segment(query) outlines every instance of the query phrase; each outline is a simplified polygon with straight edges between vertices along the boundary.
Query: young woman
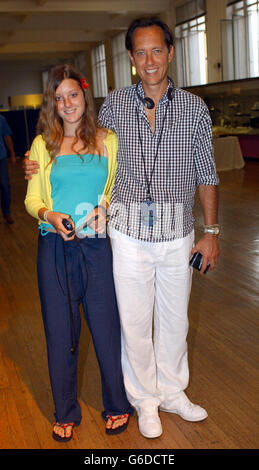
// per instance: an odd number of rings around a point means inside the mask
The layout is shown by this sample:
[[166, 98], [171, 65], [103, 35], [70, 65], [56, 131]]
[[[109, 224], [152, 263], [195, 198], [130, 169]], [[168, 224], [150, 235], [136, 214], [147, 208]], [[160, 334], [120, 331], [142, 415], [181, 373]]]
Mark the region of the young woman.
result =
[[[37, 265], [39, 290], [47, 347], [49, 371], [55, 408], [54, 439], [67, 442], [72, 437], [73, 427], [81, 422], [81, 410], [77, 398], [77, 374], [78, 346], [81, 326], [79, 308], [81, 302], [92, 337], [100, 369], [104, 410], [101, 414], [106, 422], [106, 433], [111, 434], [122, 432], [127, 426], [132, 410], [125, 393], [121, 365], [120, 327], [112, 271], [112, 256], [108, 239], [105, 232], [106, 224], [106, 212], [114, 180], [116, 165], [117, 139], [113, 132], [98, 128], [88, 85], [78, 72], [68, 65], [54, 67], [50, 73], [39, 118], [37, 136], [34, 140], [30, 152], [30, 159], [39, 161], [39, 171], [28, 183], [25, 205], [28, 212], [38, 220], [39, 232]], [[81, 228], [85, 221], [89, 226]], [[67, 220], [71, 225], [65, 226]]]

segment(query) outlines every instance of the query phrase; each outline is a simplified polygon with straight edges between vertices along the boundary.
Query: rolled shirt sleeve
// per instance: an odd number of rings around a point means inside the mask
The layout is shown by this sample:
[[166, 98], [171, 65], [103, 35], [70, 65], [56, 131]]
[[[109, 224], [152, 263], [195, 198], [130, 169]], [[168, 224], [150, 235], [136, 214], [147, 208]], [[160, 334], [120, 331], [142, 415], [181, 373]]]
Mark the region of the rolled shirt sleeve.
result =
[[212, 125], [211, 120], [208, 109], [204, 105], [204, 111], [199, 122], [196, 137], [194, 153], [194, 159], [196, 171], [196, 186], [203, 185], [219, 185], [219, 178], [217, 174], [214, 156], [213, 142], [212, 139]]

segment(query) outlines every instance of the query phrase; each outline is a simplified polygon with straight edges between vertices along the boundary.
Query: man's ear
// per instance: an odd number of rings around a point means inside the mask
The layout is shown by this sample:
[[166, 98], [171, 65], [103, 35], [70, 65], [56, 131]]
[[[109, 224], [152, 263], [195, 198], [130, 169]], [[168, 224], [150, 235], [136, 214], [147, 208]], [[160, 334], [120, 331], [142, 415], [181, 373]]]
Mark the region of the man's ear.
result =
[[171, 63], [174, 56], [174, 46], [172, 45], [170, 45], [169, 55], [168, 58], [168, 62]]
[[134, 58], [132, 55], [130, 50], [128, 50], [128, 53], [130, 60], [133, 66], [134, 65], [135, 67], [135, 63]]

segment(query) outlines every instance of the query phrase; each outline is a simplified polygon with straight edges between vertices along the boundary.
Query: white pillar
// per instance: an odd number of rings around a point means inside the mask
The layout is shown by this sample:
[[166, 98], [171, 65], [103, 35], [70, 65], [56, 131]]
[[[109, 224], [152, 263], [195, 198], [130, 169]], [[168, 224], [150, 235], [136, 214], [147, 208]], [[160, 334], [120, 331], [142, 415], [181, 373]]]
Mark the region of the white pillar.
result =
[[[175, 7], [173, 6], [166, 11], [161, 14], [160, 15], [161, 20], [165, 22], [171, 30], [174, 36], [175, 36], [175, 24], [176, 22]], [[176, 86], [177, 86], [177, 70], [176, 55], [175, 53], [173, 59], [169, 67], [169, 75], [173, 80]]]
[[223, 81], [222, 70], [222, 52], [221, 29], [221, 20], [226, 18], [226, 12], [227, 0], [206, 0], [206, 24], [207, 46], [208, 68], [208, 83], [219, 82]]

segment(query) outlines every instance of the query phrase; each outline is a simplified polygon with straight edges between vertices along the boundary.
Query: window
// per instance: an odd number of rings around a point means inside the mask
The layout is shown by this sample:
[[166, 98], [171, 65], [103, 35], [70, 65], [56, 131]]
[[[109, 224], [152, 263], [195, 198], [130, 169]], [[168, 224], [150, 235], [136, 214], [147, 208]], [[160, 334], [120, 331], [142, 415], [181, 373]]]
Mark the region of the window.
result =
[[105, 55], [105, 50], [104, 43], [92, 49], [91, 54], [92, 63], [93, 77], [93, 89], [95, 98], [101, 97], [105, 97], [108, 95], [107, 80], [106, 66]]
[[247, 0], [247, 12], [248, 34], [248, 68], [250, 77], [255, 77], [259, 76], [259, 1], [254, 2]]
[[227, 7], [227, 20], [222, 21], [222, 45], [223, 67], [223, 80], [239, 79], [259, 76], [259, 0], [243, 0], [230, 3]]
[[205, 16], [201, 16], [176, 26], [175, 32], [176, 42], [176, 52], [177, 70], [178, 86], [187, 86], [198, 85], [207, 83], [207, 52], [206, 37]]
[[126, 33], [122, 33], [114, 38], [113, 37], [112, 44], [113, 66], [114, 70], [115, 88], [121, 88], [132, 84], [131, 77], [131, 66], [130, 61], [127, 50], [125, 48], [125, 37]]

